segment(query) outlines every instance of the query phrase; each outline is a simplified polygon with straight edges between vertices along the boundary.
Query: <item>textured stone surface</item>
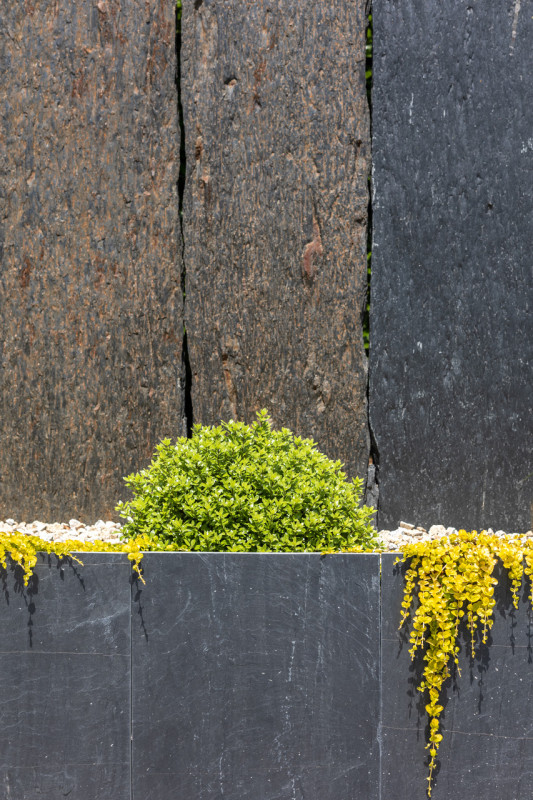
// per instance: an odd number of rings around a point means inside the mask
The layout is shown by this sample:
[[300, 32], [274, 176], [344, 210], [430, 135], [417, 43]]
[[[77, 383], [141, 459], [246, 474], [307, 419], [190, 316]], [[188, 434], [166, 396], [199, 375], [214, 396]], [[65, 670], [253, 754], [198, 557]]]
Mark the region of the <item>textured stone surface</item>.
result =
[[[483, 646], [472, 662], [469, 656], [469, 638], [463, 630], [460, 660], [461, 675], [456, 676], [455, 687], [447, 687], [438, 773], [431, 800], [449, 800], [462, 797], [474, 797], [484, 800], [503, 798], [510, 800], [528, 800], [533, 794], [533, 723], [530, 711], [533, 682], [532, 648], [529, 610], [525, 595], [517, 612], [512, 612], [508, 584], [504, 577], [497, 591], [497, 613], [488, 646]], [[416, 689], [420, 675], [420, 662], [411, 665], [406, 638], [398, 632], [404, 583], [401, 572], [393, 567], [395, 556], [382, 555], [382, 797], [398, 800], [426, 800], [427, 754], [426, 746], [427, 722], [424, 706], [427, 701]]]
[[130, 800], [130, 650], [130, 564], [124, 555], [82, 554], [84, 566], [65, 564], [61, 570], [55, 557], [39, 563], [28, 591], [22, 591], [12, 572], [8, 571], [0, 598], [0, 669], [3, 699], [0, 718], [0, 784], [4, 798], [32, 800], [67, 797], [77, 800]]
[[178, 785], [180, 796], [204, 800], [228, 796], [234, 800], [287, 798], [333, 800], [376, 800], [379, 796], [379, 757], [377, 735], [379, 697], [379, 557], [375, 555], [328, 556], [296, 554], [187, 554], [147, 554], [143, 562], [147, 582], [134, 604], [133, 630], [133, 794], [139, 800], [154, 800], [174, 796]]
[[533, 280], [531, 246], [533, 239], [533, 85], [531, 81], [533, 22], [529, 7], [519, 0], [490, 0], [481, 4], [463, 0], [445, 2], [375, 0], [374, 9], [373, 159], [374, 163], [370, 418], [380, 453], [380, 526], [393, 527], [406, 518], [426, 526], [437, 521], [457, 527], [526, 530], [531, 527], [531, 502], [533, 498], [532, 430]]
[[317, 3], [313, 0], [275, 0], [269, 4], [252, 0], [183, 0], [182, 88], [187, 159], [187, 182], [184, 201], [184, 247], [187, 276], [186, 322], [192, 372], [192, 403], [195, 422], [210, 424], [230, 418], [252, 421], [256, 411], [266, 406], [277, 425], [285, 425], [300, 435], [313, 436], [327, 455], [343, 460], [349, 473], [367, 474], [368, 450], [366, 395], [366, 363], [360, 318], [366, 291], [367, 180], [369, 165], [369, 132], [365, 82], [365, 21], [363, 0]]
[[147, 462], [159, 438], [181, 434], [182, 398], [181, 386], [182, 302], [177, 184], [179, 160], [174, 3], [155, 0], [124, 5], [117, 0], [71, 0], [19, 2], [3, 2], [0, 35], [0, 365], [0, 516], [20, 519], [80, 517], [87, 522], [109, 514], [124, 493], [122, 476]]

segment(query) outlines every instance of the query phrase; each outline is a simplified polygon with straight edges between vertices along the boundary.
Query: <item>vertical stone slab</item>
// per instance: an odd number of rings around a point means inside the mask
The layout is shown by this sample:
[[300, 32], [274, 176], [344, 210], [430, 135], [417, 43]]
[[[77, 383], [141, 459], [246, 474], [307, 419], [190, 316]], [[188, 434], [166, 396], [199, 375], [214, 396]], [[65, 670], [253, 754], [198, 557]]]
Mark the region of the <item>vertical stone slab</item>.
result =
[[55, 557], [38, 563], [29, 590], [23, 590], [10, 571], [2, 577], [3, 589], [0, 598], [0, 671], [3, 697], [0, 715], [0, 783], [2, 797], [27, 799], [72, 797], [87, 800], [130, 800], [130, 718], [131, 660], [130, 583], [131, 565], [122, 554], [82, 554], [83, 566], [74, 563], [59, 568]]
[[156, 800], [177, 795], [202, 800], [227, 797], [237, 800], [287, 798], [333, 800], [379, 800], [379, 749], [377, 735], [379, 708], [379, 555], [368, 555], [164, 553], [144, 555], [145, 584], [134, 601], [132, 634], [133, 682], [133, 795], [136, 800]]
[[365, 77], [365, 4], [361, 0], [318, 3], [313, 0], [278, 0], [268, 3], [251, 0], [183, 0], [182, 89], [187, 160], [187, 179], [184, 201], [184, 246], [186, 273], [186, 318], [192, 374], [192, 403], [195, 422], [210, 424], [231, 418], [252, 421], [260, 408], [268, 408], [277, 427], [285, 424], [299, 435], [314, 437], [328, 456], [342, 460], [349, 474], [366, 474], [369, 450], [366, 399], [366, 367], [361, 321], [366, 292], [367, 183], [370, 149]]
[[178, 203], [179, 141], [176, 82], [175, 3], [156, 0], [125, 4], [115, 0], [60, 0], [56, 2], [5, 0], [0, 29], [0, 473], [0, 518], [58, 518], [69, 514], [90, 521], [111, 513], [124, 491], [121, 477], [147, 461], [160, 437], [180, 434], [183, 401], [181, 388], [182, 304]]
[[444, 2], [376, 0], [373, 6], [374, 32], [373, 145], [374, 169], [370, 418], [380, 454], [380, 525], [388, 528], [404, 518], [423, 524], [438, 522], [459, 527], [521, 530], [530, 528], [533, 493], [532, 385], [533, 381], [533, 277], [531, 249], [533, 238], [533, 84], [532, 15], [521, 0], [489, 0], [483, 4], [462, 0]]
[[[533, 792], [533, 724], [530, 711], [530, 700], [533, 689], [533, 665], [531, 657], [531, 623], [527, 592], [522, 593], [518, 611], [513, 611], [508, 580], [502, 573], [497, 591], [497, 606], [495, 622], [487, 646], [477, 646], [475, 659], [470, 659], [470, 640], [466, 630], [461, 632], [460, 674], [446, 684], [442, 732], [444, 737], [440, 747], [437, 774], [431, 797], [436, 800], [473, 796], [482, 800], [497, 798], [529, 799]], [[411, 663], [406, 631], [398, 632], [404, 584], [402, 569], [394, 567], [395, 555], [382, 555], [382, 713], [382, 798], [393, 797], [397, 800], [426, 800], [428, 752], [425, 748], [427, 741], [427, 718], [424, 707], [428, 701], [416, 688], [420, 678], [421, 661]]]

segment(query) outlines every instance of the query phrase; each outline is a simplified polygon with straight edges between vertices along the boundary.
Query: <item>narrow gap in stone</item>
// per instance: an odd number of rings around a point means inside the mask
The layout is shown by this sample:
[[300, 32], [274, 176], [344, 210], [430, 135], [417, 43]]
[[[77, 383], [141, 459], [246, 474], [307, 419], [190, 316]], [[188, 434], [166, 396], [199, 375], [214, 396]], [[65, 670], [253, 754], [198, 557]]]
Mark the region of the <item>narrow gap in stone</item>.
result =
[[[183, 204], [186, 176], [186, 152], [184, 119], [181, 86], [181, 56], [182, 34], [181, 26], [182, 22], [182, 0], [176, 0], [176, 81], [177, 92], [178, 118], [180, 130], [180, 167], [178, 181], [178, 198], [179, 214], [182, 248], [181, 289], [183, 297], [183, 306], [185, 309], [186, 297], [186, 276], [185, 253], [183, 221]], [[189, 439], [192, 435], [193, 421], [192, 392], [191, 394], [192, 373], [190, 365], [187, 336], [187, 332], [184, 324], [183, 330], [182, 351], [182, 376], [184, 380], [184, 432]]]
[[[366, 274], [366, 294], [365, 305], [362, 318], [363, 324], [363, 328], [364, 344], [366, 355], [369, 356], [370, 339], [370, 293], [371, 271], [372, 224], [371, 184], [372, 174], [370, 167], [368, 178], [368, 193], [369, 199], [368, 203], [367, 234], [367, 246], [366, 251], [367, 255]], [[372, 136], [372, 73], [373, 41], [372, 12], [371, 5], [367, 4], [367, 24], [365, 34], [366, 38], [365, 47], [365, 68], [366, 90], [370, 122], [370, 140]]]
[[186, 430], [186, 434], [189, 439], [192, 436], [193, 422], [193, 414], [191, 390], [192, 376], [189, 357], [187, 341], [187, 332], [184, 330], [182, 354], [182, 363], [185, 376], [184, 415], [185, 413]]
[[[370, 415], [369, 381], [367, 383], [367, 407], [370, 441], [370, 448], [365, 497], [365, 504], [376, 509], [375, 520], [376, 527], [378, 523], [379, 477], [379, 454], [376, 440], [371, 426]], [[363, 334], [366, 355], [370, 360], [370, 325], [372, 238], [372, 166], [370, 166], [368, 178], [367, 249], [367, 288], [365, 308], [363, 315]], [[372, 8], [369, 2], [367, 6], [366, 48], [365, 52], [366, 58], [365, 71], [367, 98], [370, 121], [370, 139], [372, 143], [372, 96], [373, 74], [373, 29]]]

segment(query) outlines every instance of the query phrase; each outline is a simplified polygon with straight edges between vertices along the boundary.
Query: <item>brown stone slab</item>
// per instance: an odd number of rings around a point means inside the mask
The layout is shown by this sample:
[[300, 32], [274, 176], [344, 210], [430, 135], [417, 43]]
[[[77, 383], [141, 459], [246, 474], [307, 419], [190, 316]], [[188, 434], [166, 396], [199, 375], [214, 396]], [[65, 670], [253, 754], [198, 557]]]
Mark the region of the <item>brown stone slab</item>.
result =
[[192, 404], [195, 423], [210, 424], [230, 418], [252, 421], [257, 410], [267, 407], [276, 425], [285, 425], [300, 435], [312, 436], [329, 456], [343, 460], [349, 474], [366, 473], [369, 452], [366, 400], [367, 369], [361, 322], [366, 289], [367, 185], [370, 152], [368, 112], [365, 85], [365, 17], [364, 2], [300, 0], [261, 2], [254, 0], [183, 0], [182, 86], [187, 162], [187, 178], [184, 201], [184, 246], [186, 273], [186, 319], [192, 375]]
[[179, 152], [174, 3], [157, 0], [124, 4], [116, 0], [59, 0], [51, 2], [4, 0], [0, 34], [0, 517], [51, 519], [70, 514], [88, 521], [110, 514], [124, 492], [122, 476], [147, 462], [158, 439], [182, 432], [181, 352], [183, 331], [178, 197]]

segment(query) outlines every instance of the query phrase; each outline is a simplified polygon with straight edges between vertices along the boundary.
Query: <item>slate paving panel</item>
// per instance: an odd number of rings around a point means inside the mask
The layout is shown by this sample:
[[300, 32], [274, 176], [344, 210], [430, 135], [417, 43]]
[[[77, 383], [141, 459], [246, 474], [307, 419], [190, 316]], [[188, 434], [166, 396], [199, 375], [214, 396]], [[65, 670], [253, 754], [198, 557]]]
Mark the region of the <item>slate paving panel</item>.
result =
[[465, 0], [375, 0], [373, 7], [374, 39], [373, 82], [373, 211], [370, 391], [370, 420], [379, 451], [379, 523], [381, 528], [395, 528], [400, 520], [478, 529], [528, 530], [532, 523], [533, 479], [533, 259], [533, 137], [533, 18], [529, 5], [519, 0], [488, 0], [480, 4]]
[[[533, 794], [533, 723], [530, 712], [533, 693], [533, 633], [528, 602], [524, 592], [517, 612], [512, 612], [508, 585], [504, 574], [498, 596], [495, 620], [488, 645], [477, 649], [475, 659], [471, 661], [469, 641], [465, 630], [461, 634], [460, 674], [448, 685], [442, 731], [444, 738], [439, 751], [439, 768], [431, 800], [455, 800], [467, 796], [491, 800], [525, 800]], [[397, 800], [425, 800], [427, 769], [427, 722], [424, 706], [427, 701], [416, 688], [420, 677], [421, 662], [411, 663], [406, 638], [398, 630], [404, 581], [401, 572], [393, 567], [395, 556], [388, 554], [382, 557], [382, 798], [393, 797]]]
[[379, 799], [379, 751], [377, 737], [379, 701], [379, 557], [375, 555], [261, 554], [184, 554], [147, 554], [143, 562], [146, 581], [133, 604], [133, 793], [135, 800], [159, 800], [163, 797], [207, 799], [227, 797], [236, 800], [288, 798], [332, 800]]
[[124, 497], [123, 476], [147, 464], [159, 439], [183, 434], [184, 387], [182, 378], [183, 296], [181, 284], [181, 242], [178, 195], [179, 153], [178, 93], [176, 84], [175, 1], [122, 2], [118, 0], [3, 1], [0, 31], [0, 453], [0, 518], [59, 520], [77, 517], [86, 522], [113, 516], [117, 500]]
[[218, 424], [221, 418], [253, 421], [258, 410], [267, 407], [277, 427], [286, 426], [300, 436], [312, 436], [329, 457], [343, 461], [349, 474], [366, 477], [369, 451], [367, 408], [367, 366], [361, 320], [367, 292], [366, 260], [370, 135], [365, 76], [366, 7], [363, 0], [272, 0], [267, 4], [250, 0], [182, 1], [182, 96], [187, 164], [183, 219], [186, 290], [185, 310], [192, 377], [192, 401], [195, 423]]
[[130, 800], [130, 728], [131, 652], [130, 629], [131, 565], [125, 556], [110, 554], [81, 554], [84, 565], [65, 564], [60, 570], [56, 558], [41, 558], [28, 590], [22, 590], [10, 569], [7, 573], [0, 598], [0, 670], [3, 700], [0, 709], [0, 793], [8, 800], [37, 800], [68, 797], [72, 800]]

